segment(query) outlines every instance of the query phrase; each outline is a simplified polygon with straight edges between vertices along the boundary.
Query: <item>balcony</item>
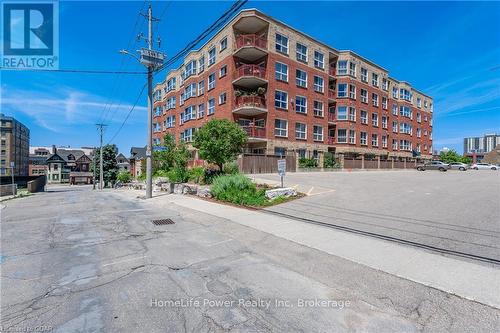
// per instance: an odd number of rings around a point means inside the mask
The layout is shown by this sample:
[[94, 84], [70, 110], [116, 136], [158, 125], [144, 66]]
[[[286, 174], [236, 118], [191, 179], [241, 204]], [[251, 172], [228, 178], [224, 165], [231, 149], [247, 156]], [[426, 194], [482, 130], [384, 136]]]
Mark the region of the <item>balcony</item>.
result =
[[328, 98], [331, 100], [335, 100], [335, 93], [337, 93], [333, 90], [329, 89], [328, 92]]
[[261, 58], [267, 54], [267, 38], [253, 34], [243, 34], [236, 37], [236, 42], [234, 56], [238, 57], [238, 58], [252, 62], [257, 60]]
[[334, 145], [335, 143], [335, 138], [333, 137], [328, 137], [327, 141], [328, 145]]
[[331, 76], [335, 76], [336, 74], [336, 68], [334, 67], [330, 67], [329, 70], [329, 75]]
[[266, 138], [266, 131], [265, 127], [249, 126], [241, 126], [241, 127], [247, 134], [248, 138], [248, 142], [255, 142], [264, 141]]
[[235, 78], [232, 83], [248, 89], [254, 89], [267, 83], [267, 81], [265, 78], [266, 72], [266, 68], [261, 65], [245, 64], [237, 68]]
[[328, 122], [331, 123], [336, 123], [335, 114], [331, 112], [329, 112], [328, 115]]
[[240, 96], [236, 97], [235, 101], [235, 105], [233, 113], [241, 114], [247, 116], [253, 116], [258, 115], [263, 113], [267, 113], [266, 101], [264, 96], [252, 95], [247, 96]]

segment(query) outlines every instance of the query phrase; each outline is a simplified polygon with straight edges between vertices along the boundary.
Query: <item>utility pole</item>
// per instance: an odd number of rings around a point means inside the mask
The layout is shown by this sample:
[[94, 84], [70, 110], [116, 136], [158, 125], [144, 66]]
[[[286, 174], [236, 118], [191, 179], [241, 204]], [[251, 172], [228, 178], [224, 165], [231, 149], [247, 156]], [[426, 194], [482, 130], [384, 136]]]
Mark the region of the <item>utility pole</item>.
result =
[[93, 190], [97, 189], [96, 188], [96, 183], [95, 185], [96, 179], [96, 147], [94, 147], [93, 154]]
[[102, 190], [104, 186], [103, 175], [103, 145], [102, 147], [103, 140], [103, 136], [104, 128], [108, 125], [101, 123], [97, 123], [99, 124], [96, 124], [100, 132], [100, 172], [99, 177], [100, 175], [99, 186], [99, 190]]
[[[153, 72], [163, 64], [164, 54], [158, 51], [153, 50], [153, 22], [159, 21], [159, 19], [153, 17], [151, 4], [149, 5], [147, 14], [140, 14], [148, 20], [148, 35], [146, 39], [141, 32], [137, 37], [138, 40], [142, 39], [146, 40], [148, 47], [140, 49], [140, 59], [126, 50], [121, 50], [120, 53], [132, 56], [147, 68], [148, 102], [148, 113], [147, 120], [148, 126], [146, 152], [146, 198], [152, 198], [152, 146], [153, 140], [152, 136], [153, 132], [152, 125], [153, 127]], [[157, 39], [158, 47], [160, 47], [160, 38]]]

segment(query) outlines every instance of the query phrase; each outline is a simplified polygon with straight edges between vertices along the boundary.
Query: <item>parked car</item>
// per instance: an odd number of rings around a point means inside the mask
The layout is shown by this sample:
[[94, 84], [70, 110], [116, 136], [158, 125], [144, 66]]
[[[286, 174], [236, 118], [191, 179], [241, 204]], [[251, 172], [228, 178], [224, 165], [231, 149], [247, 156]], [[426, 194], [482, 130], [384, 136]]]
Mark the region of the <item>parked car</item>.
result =
[[469, 167], [470, 166], [464, 163], [458, 162], [451, 162], [453, 163], [449, 163], [450, 167], [451, 170], [455, 170], [466, 171]]
[[415, 166], [418, 171], [432, 170], [447, 171], [449, 168], [450, 170], [450, 165], [442, 162], [440, 161], [431, 161], [429, 162]]
[[486, 163], [476, 163], [471, 166], [471, 169], [478, 170], [496, 170], [500, 167]]

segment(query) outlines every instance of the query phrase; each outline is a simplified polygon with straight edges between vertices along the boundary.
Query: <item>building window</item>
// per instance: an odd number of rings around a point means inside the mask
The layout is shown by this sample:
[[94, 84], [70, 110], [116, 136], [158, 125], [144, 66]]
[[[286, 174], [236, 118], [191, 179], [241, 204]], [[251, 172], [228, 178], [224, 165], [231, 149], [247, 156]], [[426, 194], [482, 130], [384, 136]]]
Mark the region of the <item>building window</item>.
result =
[[361, 97], [361, 102], [366, 103], [368, 103], [368, 94], [367, 90], [363, 89], [362, 88], [360, 93]]
[[382, 116], [382, 128], [387, 129], [388, 124], [388, 120], [387, 122], [388, 119], [387, 116]]
[[204, 93], [205, 88], [204, 81], [200, 81], [198, 84], [198, 95], [203, 95]]
[[417, 122], [420, 123], [421, 123], [421, 114], [417, 112], [416, 117]]
[[209, 91], [215, 88], [215, 73], [213, 73], [208, 76], [208, 89]]
[[281, 109], [288, 109], [288, 95], [286, 92], [277, 90], [275, 92], [275, 107]]
[[411, 150], [411, 142], [408, 140], [400, 140], [400, 150], [404, 150], [407, 151]]
[[215, 47], [212, 47], [208, 52], [208, 66], [210, 66], [214, 64], [216, 60], [216, 51]]
[[299, 43], [296, 43], [296, 59], [299, 61], [306, 62], [307, 64], [308, 59], [307, 55], [308, 49], [307, 51], [307, 46], [304, 45]]
[[392, 123], [392, 132], [394, 133], [398, 133], [398, 122], [394, 121]]
[[398, 91], [397, 87], [393, 87], [392, 90], [392, 97], [396, 99], [398, 98]]
[[313, 140], [316, 141], [323, 141], [323, 127], [318, 125], [314, 125], [313, 128]]
[[396, 139], [393, 139], [392, 142], [392, 150], [397, 150], [398, 148], [398, 143]]
[[380, 86], [379, 85], [379, 78], [378, 74], [374, 73], [372, 73], [372, 85], [376, 87]]
[[314, 76], [314, 90], [317, 92], [323, 93], [324, 91], [324, 81], [323, 77], [318, 76]]
[[387, 110], [388, 106], [388, 102], [386, 97], [382, 97], [382, 108], [385, 110]]
[[298, 139], [305, 140], [307, 137], [307, 128], [306, 124], [302, 123], [296, 123], [295, 130], [295, 135], [296, 139]]
[[343, 60], [342, 61], [338, 61], [337, 66], [337, 75], [347, 75], [347, 61]]
[[286, 154], [286, 149], [283, 147], [275, 147], [274, 150], [274, 154], [277, 156], [284, 157]]
[[276, 43], [275, 48], [276, 46], [276, 51], [281, 53], [288, 54], [288, 45], [289, 41], [288, 38], [280, 34], [276, 33]]
[[220, 52], [221, 52], [226, 49], [228, 44], [227, 37], [224, 37], [220, 42]]
[[205, 105], [203, 104], [199, 104], [198, 109], [198, 118], [202, 118], [204, 117], [205, 109]]
[[387, 136], [383, 135], [385, 136], [382, 136], [382, 148], [387, 148]]
[[347, 84], [343, 83], [339, 83], [341, 84], [338, 84], [338, 92], [337, 94], [339, 98], [342, 98], [347, 97]]
[[362, 146], [366, 146], [367, 144], [367, 133], [365, 132], [360, 132], [360, 143]]
[[174, 90], [176, 87], [176, 79], [175, 77], [170, 79], [167, 82], [167, 92]]
[[388, 81], [386, 78], [382, 78], [382, 88], [384, 91], [388, 91], [389, 82]]
[[400, 133], [407, 134], [412, 134], [412, 126], [409, 124], [404, 122], [399, 124], [399, 129]]
[[224, 66], [220, 68], [220, 73], [219, 77], [221, 78], [227, 75], [227, 65], [224, 65]]
[[349, 62], [349, 75], [353, 76], [354, 78], [356, 75], [356, 64], [352, 62]]
[[407, 106], [400, 106], [400, 116], [406, 117], [408, 118], [412, 118], [412, 114], [411, 109]]
[[378, 114], [376, 113], [372, 113], [372, 126], [377, 127], [378, 127]]
[[401, 88], [399, 92], [399, 97], [407, 101], [411, 101], [411, 92], [409, 90]]
[[296, 96], [295, 103], [295, 109], [297, 113], [301, 113], [306, 114], [307, 112], [307, 101], [306, 97], [300, 96]]
[[372, 93], [372, 104], [374, 107], [378, 107], [379, 104], [378, 95], [374, 93]]
[[365, 83], [369, 82], [368, 81], [368, 73], [367, 69], [363, 68], [361, 68], [361, 81]]
[[314, 66], [321, 69], [324, 69], [324, 54], [318, 51], [315, 51], [314, 54]]
[[323, 102], [315, 100], [313, 103], [313, 110], [314, 116], [321, 117], [325, 116], [324, 115], [324, 109], [323, 111], [324, 106]]
[[341, 106], [337, 107], [337, 120], [347, 120], [347, 107], [345, 106]]
[[224, 104], [227, 102], [227, 96], [225, 92], [219, 95], [219, 105]]
[[397, 116], [398, 114], [398, 106], [395, 104], [393, 104], [392, 109], [392, 114]]
[[361, 110], [360, 115], [361, 123], [364, 124], [368, 124], [368, 115], [367, 111], [365, 111]]
[[353, 85], [349, 85], [349, 98], [352, 99], [356, 99], [356, 87]]
[[421, 137], [421, 130], [422, 129], [418, 128], [416, 130], [416, 137], [419, 138]]
[[354, 144], [356, 143], [355, 130], [349, 130], [349, 144]]
[[275, 76], [276, 80], [287, 82], [288, 82], [288, 65], [278, 62], [276, 62], [275, 67]]
[[205, 67], [205, 58], [203, 55], [198, 61], [198, 73], [200, 73], [204, 71]]
[[307, 74], [305, 71], [298, 69], [296, 71], [296, 85], [300, 87], [307, 88]]
[[287, 120], [275, 119], [275, 136], [283, 137], [287, 137]]
[[340, 143], [347, 143], [347, 130], [345, 129], [338, 129], [337, 132], [337, 142]]
[[208, 99], [208, 103], [207, 110], [208, 110], [207, 114], [210, 115], [214, 114], [215, 112], [215, 99], [213, 98], [209, 100]]
[[417, 107], [421, 108], [421, 103], [422, 105], [421, 101], [421, 98], [419, 97], [417, 97]]
[[351, 121], [355, 122], [356, 120], [356, 109], [353, 107], [349, 107], [349, 121]]
[[378, 147], [378, 135], [376, 134], [372, 134], [371, 139], [371, 143], [372, 147]]

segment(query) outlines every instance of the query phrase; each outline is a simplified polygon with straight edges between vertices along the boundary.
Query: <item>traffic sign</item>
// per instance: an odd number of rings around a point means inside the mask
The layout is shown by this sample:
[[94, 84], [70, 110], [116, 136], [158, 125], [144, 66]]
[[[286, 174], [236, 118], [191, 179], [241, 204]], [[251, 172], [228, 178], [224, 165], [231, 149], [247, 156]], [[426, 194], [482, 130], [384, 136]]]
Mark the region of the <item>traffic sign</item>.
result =
[[148, 49], [144, 48], [139, 49], [140, 55], [140, 61], [143, 65], [148, 66], [158, 67], [162, 65], [164, 60], [165, 55], [161, 52]]
[[284, 176], [285, 175], [286, 167], [286, 159], [278, 159], [277, 163], [278, 165], [278, 173], [280, 176]]

